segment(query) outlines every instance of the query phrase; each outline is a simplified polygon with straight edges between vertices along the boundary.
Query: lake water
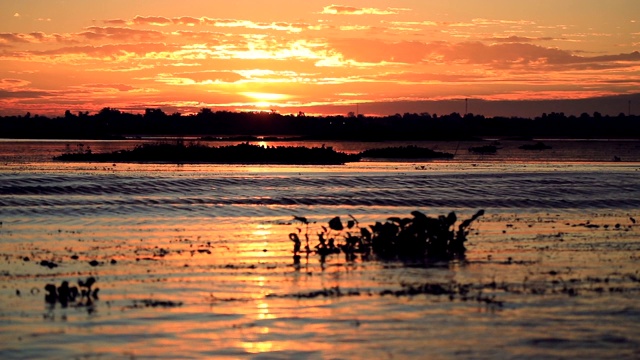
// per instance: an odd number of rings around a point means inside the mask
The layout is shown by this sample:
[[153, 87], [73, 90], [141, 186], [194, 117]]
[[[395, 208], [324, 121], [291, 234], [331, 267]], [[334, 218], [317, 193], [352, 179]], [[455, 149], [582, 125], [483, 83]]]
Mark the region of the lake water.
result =
[[[474, 155], [465, 150], [479, 143], [425, 143], [421, 145], [457, 153], [453, 161], [419, 162], [365, 162], [336, 166], [289, 166], [101, 164], [53, 163], [50, 157], [78, 147], [78, 141], [3, 141], [0, 149], [0, 359], [45, 358], [216, 358], [243, 359], [408, 358], [463, 359], [504, 358], [640, 358], [640, 141], [546, 141], [554, 148], [536, 153], [517, 149], [524, 142], [504, 142], [496, 155]], [[455, 211], [463, 220], [482, 208], [487, 213], [471, 226], [465, 258], [453, 261], [356, 259], [351, 261], [340, 255], [328, 256], [324, 262], [314, 253], [295, 264], [288, 234], [304, 226], [293, 221], [293, 215], [308, 217], [312, 236], [334, 216], [355, 217], [363, 227], [393, 216], [407, 216], [416, 209], [433, 216]], [[46, 303], [44, 285], [83, 281], [92, 275], [99, 289], [98, 299], [77, 301], [66, 306]], [[96, 152], [134, 147], [139, 141], [83, 141], [82, 146]], [[325, 143], [348, 152], [398, 143]], [[41, 266], [42, 261], [55, 263], [58, 267]]]

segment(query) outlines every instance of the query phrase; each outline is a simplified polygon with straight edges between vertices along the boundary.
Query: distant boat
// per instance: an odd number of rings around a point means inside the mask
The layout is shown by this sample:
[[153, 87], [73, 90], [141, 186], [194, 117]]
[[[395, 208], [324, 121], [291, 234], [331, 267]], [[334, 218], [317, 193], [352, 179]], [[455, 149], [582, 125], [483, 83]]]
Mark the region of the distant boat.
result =
[[485, 145], [483, 146], [471, 147], [467, 150], [472, 153], [481, 154], [496, 154], [498, 149], [500, 149], [495, 145]]
[[552, 147], [543, 143], [544, 142], [538, 142], [534, 144], [525, 144], [519, 147], [519, 149], [528, 150], [542, 150], [551, 149]]

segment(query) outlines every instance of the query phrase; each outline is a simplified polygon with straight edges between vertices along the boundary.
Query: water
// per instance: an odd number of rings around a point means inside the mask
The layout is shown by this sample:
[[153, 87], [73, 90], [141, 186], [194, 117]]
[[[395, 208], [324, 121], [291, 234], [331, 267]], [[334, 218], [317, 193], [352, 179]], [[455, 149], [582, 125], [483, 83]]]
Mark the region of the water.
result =
[[[66, 142], [0, 142], [0, 259], [0, 357], [5, 358], [380, 358], [640, 358], [640, 308], [638, 304], [640, 248], [639, 227], [640, 213], [640, 163], [624, 159], [638, 159], [636, 142], [555, 142], [556, 154], [504, 152], [493, 157], [464, 154], [455, 161], [418, 163], [371, 162], [323, 167], [109, 164], [66, 164], [50, 162], [50, 157], [64, 150]], [[429, 260], [417, 261], [348, 260], [337, 254], [323, 262], [314, 254], [294, 265], [288, 233], [306, 229], [292, 220], [294, 215], [310, 218], [312, 235], [333, 216], [353, 216], [364, 226], [419, 210], [433, 216], [455, 211], [460, 219], [468, 217], [483, 208], [487, 214], [471, 227], [465, 259], [447, 262]], [[98, 301], [52, 306], [44, 301], [44, 284], [66, 280], [73, 283], [93, 275], [100, 289]], [[135, 142], [84, 142], [84, 146], [115, 149], [134, 146]], [[338, 143], [329, 145], [353, 151], [370, 144]], [[439, 286], [448, 291], [444, 295], [428, 290], [410, 296], [410, 288], [433, 289]], [[471, 144], [439, 143], [438, 148], [466, 149]], [[43, 259], [59, 265], [52, 269], [39, 265]], [[590, 155], [594, 147], [607, 150], [608, 154]], [[607, 161], [616, 154], [623, 162]]]

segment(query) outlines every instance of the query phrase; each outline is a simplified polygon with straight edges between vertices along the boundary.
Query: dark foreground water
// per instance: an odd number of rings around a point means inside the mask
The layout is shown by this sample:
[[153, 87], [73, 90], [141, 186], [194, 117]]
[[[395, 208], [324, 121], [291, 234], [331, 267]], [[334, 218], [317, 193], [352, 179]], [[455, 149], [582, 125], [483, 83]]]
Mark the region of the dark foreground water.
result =
[[[405, 163], [374, 162], [327, 167], [103, 164], [61, 164], [48, 161], [52, 143], [24, 142], [31, 150], [25, 153], [0, 143], [4, 163], [0, 175], [0, 358], [320, 358], [639, 358], [640, 352], [640, 163], [623, 161], [635, 155], [636, 143], [626, 141], [610, 152], [625, 153], [622, 163], [590, 158], [575, 141], [553, 147], [575, 149], [556, 153], [551, 161], [539, 153], [503, 154], [501, 159], [468, 155], [453, 162]], [[466, 258], [450, 262], [362, 260], [349, 261], [337, 254], [322, 262], [314, 253], [295, 265], [288, 233], [298, 231], [292, 215], [305, 216], [314, 222], [309, 231], [313, 235], [334, 216], [354, 216], [363, 226], [418, 210], [434, 216], [454, 210], [461, 219], [483, 208], [487, 212], [470, 231]], [[51, 305], [45, 302], [44, 285], [66, 280], [73, 284], [90, 276], [97, 278], [98, 299]], [[97, 143], [92, 146], [122, 147], [122, 143]], [[40, 265], [43, 260], [58, 265], [52, 268]], [[360, 144], [341, 144], [356, 149]]]

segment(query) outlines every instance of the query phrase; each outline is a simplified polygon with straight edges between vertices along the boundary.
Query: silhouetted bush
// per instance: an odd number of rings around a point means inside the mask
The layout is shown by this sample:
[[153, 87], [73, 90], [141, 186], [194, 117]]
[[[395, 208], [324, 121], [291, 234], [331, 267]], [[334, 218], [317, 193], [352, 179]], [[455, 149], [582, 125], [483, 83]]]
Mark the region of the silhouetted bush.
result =
[[350, 259], [355, 259], [356, 255], [360, 254], [365, 258], [372, 254], [385, 259], [393, 258], [408, 259], [425, 257], [446, 260], [464, 256], [466, 249], [464, 245], [470, 224], [484, 214], [484, 210], [480, 210], [470, 218], [459, 223], [456, 230], [455, 225], [458, 219], [455, 213], [451, 212], [446, 216], [430, 217], [418, 211], [411, 212], [412, 217], [401, 218], [397, 217], [388, 218], [385, 222], [378, 222], [368, 227], [360, 227], [358, 222], [352, 215], [345, 225], [337, 215], [329, 221], [327, 226], [321, 226], [322, 231], [317, 231], [318, 243], [312, 250], [309, 243], [309, 221], [304, 217], [294, 216], [294, 220], [300, 222], [306, 226], [304, 233], [306, 244], [303, 251], [299, 234], [303, 234], [302, 228], [298, 228], [298, 232], [290, 233], [289, 237], [294, 243], [294, 260], [299, 261], [301, 253], [317, 253], [324, 259], [327, 255], [343, 253]]

